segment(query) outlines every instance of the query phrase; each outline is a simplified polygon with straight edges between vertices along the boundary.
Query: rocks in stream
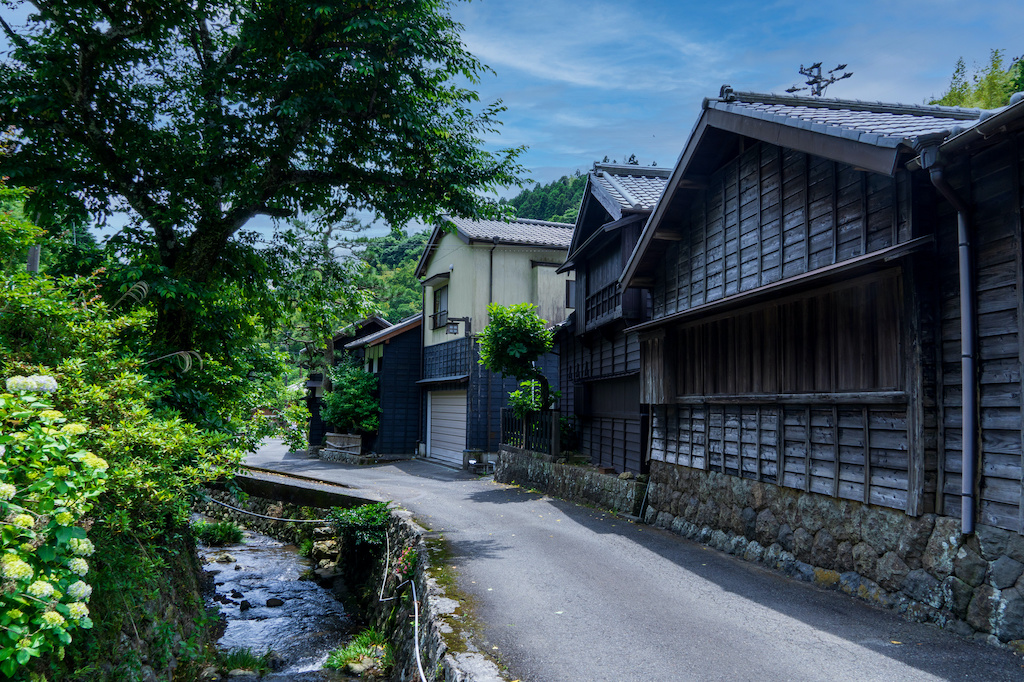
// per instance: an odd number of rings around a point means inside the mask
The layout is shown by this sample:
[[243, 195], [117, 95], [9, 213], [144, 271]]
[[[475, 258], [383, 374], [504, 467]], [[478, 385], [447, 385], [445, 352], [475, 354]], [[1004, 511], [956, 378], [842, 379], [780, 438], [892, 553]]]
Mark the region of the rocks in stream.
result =
[[267, 599], [266, 604], [267, 607], [278, 607], [283, 606], [285, 602], [279, 598], [274, 597]]

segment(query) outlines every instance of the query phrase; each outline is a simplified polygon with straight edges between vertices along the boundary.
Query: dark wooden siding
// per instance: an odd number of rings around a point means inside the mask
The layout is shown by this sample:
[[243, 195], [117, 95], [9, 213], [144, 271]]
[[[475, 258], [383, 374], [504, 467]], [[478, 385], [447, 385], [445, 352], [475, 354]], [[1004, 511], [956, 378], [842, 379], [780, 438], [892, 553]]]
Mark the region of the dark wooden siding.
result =
[[908, 420], [906, 404], [848, 404], [820, 405], [736, 404], [703, 402], [694, 405], [656, 406], [653, 411], [652, 434], [652, 459], [705, 470], [711, 470], [807, 491], [899, 509], [907, 509], [909, 483], [907, 436]]
[[901, 361], [901, 312], [904, 304], [898, 269], [882, 275], [870, 275], [856, 281], [742, 310], [708, 321], [692, 322], [680, 328], [676, 333], [677, 385], [680, 395], [842, 393], [865, 391], [895, 391], [903, 388], [903, 369]]
[[[1021, 211], [1023, 194], [1021, 168], [1024, 163], [1024, 136], [1018, 134], [999, 144], [972, 156], [948, 173], [957, 191], [972, 207], [971, 224], [975, 250], [979, 359], [980, 447], [981, 451], [978, 522], [1024, 533], [1022, 494], [1022, 383], [1022, 337], [1020, 333], [1024, 271], [1022, 265]], [[940, 427], [941, 487], [940, 503], [943, 514], [960, 514], [962, 458], [961, 402], [963, 386], [960, 363], [960, 321], [955, 216], [949, 208], [938, 216], [941, 278], [941, 423]]]
[[682, 239], [669, 246], [652, 292], [654, 318], [678, 312], [903, 242], [911, 238], [909, 177], [902, 173], [895, 178], [857, 171], [846, 165], [758, 142], [711, 176], [709, 188], [692, 205], [680, 224], [664, 226], [677, 229]]
[[380, 427], [371, 448], [379, 454], [415, 454], [419, 431], [420, 388], [416, 383], [419, 377], [419, 368], [422, 332], [418, 326], [389, 340], [384, 348], [382, 368], [378, 375], [381, 407]]

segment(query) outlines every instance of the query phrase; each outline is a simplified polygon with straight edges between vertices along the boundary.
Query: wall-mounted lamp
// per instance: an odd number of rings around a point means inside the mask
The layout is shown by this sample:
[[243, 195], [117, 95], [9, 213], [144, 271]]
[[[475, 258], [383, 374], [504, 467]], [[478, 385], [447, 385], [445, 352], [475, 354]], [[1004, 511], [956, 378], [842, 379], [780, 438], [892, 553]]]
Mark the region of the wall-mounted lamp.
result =
[[459, 334], [459, 323], [465, 323], [466, 327], [465, 332], [467, 337], [471, 335], [471, 317], [464, 317], [458, 318], [448, 317], [446, 325], [446, 334], [455, 335]]

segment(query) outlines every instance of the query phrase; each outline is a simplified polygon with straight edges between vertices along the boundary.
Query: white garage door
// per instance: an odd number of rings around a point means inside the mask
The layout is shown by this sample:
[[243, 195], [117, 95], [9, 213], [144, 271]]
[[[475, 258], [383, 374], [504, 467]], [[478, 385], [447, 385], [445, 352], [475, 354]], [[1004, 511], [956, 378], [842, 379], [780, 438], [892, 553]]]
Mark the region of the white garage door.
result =
[[428, 456], [461, 468], [463, 464], [463, 451], [466, 447], [466, 437], [467, 395], [466, 391], [435, 391], [429, 393], [429, 427]]

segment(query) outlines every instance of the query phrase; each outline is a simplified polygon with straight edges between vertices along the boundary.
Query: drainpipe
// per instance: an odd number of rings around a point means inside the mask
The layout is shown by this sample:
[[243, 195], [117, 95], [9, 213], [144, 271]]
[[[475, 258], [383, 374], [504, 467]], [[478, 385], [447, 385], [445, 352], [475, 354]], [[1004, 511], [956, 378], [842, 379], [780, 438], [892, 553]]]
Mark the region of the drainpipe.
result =
[[[492, 403], [492, 373], [488, 370], [487, 377], [487, 447], [489, 451], [491, 437], [493, 416]], [[491, 239], [493, 244], [489, 252], [489, 274], [488, 305], [493, 302], [493, 253], [499, 243], [499, 237], [495, 236]]]
[[962, 396], [962, 534], [969, 535], [975, 532], [975, 520], [979, 429], [978, 410], [976, 299], [974, 286], [973, 257], [970, 230], [969, 207], [954, 190], [944, 175], [944, 170], [938, 161], [938, 142], [933, 140], [918, 149], [922, 167], [928, 170], [932, 184], [957, 211], [957, 224], [961, 337]]

